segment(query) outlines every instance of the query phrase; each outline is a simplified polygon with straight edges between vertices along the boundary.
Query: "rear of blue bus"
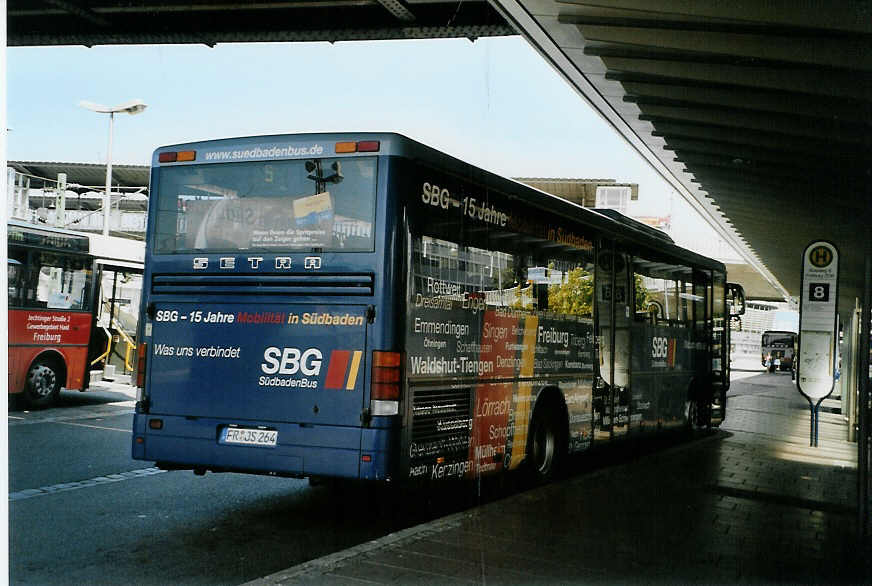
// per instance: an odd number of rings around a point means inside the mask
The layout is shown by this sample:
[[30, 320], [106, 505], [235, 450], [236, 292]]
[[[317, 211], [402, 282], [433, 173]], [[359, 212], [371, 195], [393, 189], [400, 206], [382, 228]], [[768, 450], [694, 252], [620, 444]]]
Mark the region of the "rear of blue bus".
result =
[[390, 450], [398, 434], [400, 359], [394, 327], [387, 318], [399, 288], [391, 260], [397, 252], [394, 203], [388, 193], [388, 151], [400, 136], [370, 135], [291, 135], [222, 140], [158, 148], [153, 158], [145, 276], [140, 330], [139, 393], [134, 420], [133, 458], [156, 462], [161, 468], [243, 472], [300, 477], [333, 477], [389, 480], [394, 466]]

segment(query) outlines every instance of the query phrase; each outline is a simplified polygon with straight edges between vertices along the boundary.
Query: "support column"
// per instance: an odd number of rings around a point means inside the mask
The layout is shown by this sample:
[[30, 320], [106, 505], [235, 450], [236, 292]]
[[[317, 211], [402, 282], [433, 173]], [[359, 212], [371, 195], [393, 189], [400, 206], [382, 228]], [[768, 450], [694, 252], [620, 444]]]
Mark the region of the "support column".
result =
[[869, 446], [869, 419], [868, 415], [870, 347], [870, 311], [872, 303], [872, 254], [868, 248], [865, 256], [864, 279], [864, 296], [862, 309], [860, 346], [858, 366], [859, 375], [858, 420], [859, 427], [858, 434], [858, 528], [861, 539], [865, 539], [868, 534], [869, 523], [868, 518], [868, 494], [869, 468], [868, 464]]
[[65, 224], [66, 191], [67, 187], [67, 173], [59, 173], [57, 183], [55, 203], [55, 226], [63, 228]]

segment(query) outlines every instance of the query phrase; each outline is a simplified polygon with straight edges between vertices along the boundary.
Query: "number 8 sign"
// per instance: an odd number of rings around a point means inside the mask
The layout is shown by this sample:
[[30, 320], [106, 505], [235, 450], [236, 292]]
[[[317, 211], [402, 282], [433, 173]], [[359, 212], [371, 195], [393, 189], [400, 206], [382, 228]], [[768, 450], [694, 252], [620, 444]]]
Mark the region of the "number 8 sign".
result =
[[809, 283], [809, 302], [829, 302], [829, 283]]
[[800, 301], [799, 346], [797, 365], [797, 384], [801, 393], [811, 401], [819, 401], [831, 393], [834, 386], [834, 368], [836, 356], [838, 276], [839, 256], [837, 248], [831, 242], [817, 241], [808, 245], [803, 252], [801, 297]]

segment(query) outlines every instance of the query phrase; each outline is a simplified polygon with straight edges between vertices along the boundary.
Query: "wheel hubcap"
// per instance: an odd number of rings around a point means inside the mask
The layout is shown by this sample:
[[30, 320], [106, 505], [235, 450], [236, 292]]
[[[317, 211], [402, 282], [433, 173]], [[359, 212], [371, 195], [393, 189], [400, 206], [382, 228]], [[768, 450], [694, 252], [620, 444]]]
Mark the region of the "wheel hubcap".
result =
[[54, 391], [56, 384], [56, 378], [53, 370], [43, 365], [37, 365], [29, 372], [28, 380], [30, 387], [34, 394], [40, 397], [47, 397]]
[[686, 415], [688, 423], [691, 427], [695, 427], [697, 422], [697, 407], [695, 401], [688, 401], [686, 405]]

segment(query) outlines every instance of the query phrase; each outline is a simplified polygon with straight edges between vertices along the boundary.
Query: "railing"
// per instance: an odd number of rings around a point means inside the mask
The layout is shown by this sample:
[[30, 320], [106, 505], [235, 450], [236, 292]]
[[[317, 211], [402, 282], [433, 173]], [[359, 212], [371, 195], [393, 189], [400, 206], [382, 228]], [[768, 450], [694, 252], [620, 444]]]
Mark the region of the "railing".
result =
[[[119, 323], [113, 317], [111, 325], [118, 332], [119, 336], [126, 346], [124, 357], [125, 372], [133, 372], [133, 365], [131, 361], [131, 355], [136, 349], [136, 343], [123, 329]], [[93, 366], [102, 361], [104, 365], [108, 363], [108, 360], [111, 355], [113, 342], [113, 336], [108, 328], [101, 326], [107, 337], [107, 343], [106, 350], [98, 357], [89, 364]]]

